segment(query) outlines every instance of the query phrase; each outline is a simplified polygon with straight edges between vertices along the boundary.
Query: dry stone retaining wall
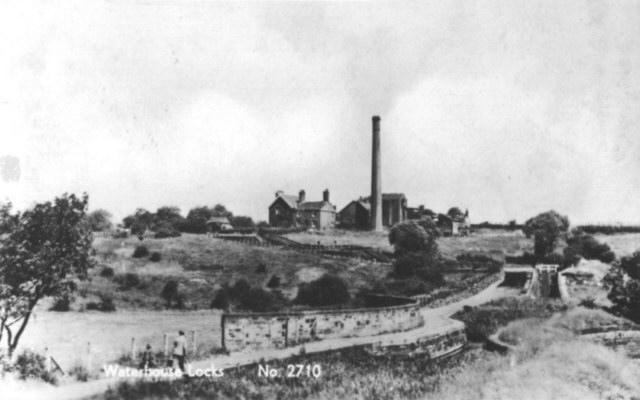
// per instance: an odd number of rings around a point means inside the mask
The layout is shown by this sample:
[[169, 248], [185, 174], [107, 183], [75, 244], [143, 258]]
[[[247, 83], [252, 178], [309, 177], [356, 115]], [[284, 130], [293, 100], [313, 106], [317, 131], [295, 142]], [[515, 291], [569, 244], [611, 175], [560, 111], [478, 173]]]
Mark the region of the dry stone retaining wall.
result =
[[[404, 331], [417, 328], [424, 325], [424, 319], [421, 314], [419, 303], [411, 299], [404, 299], [406, 304], [386, 307], [338, 310], [315, 310], [281, 313], [223, 314], [222, 319], [222, 345], [228, 351], [233, 352], [249, 349], [253, 350], [266, 349], [279, 349], [293, 346], [307, 342], [325, 339], [347, 337], [372, 336], [387, 333]], [[390, 297], [390, 301], [398, 301], [397, 297]]]

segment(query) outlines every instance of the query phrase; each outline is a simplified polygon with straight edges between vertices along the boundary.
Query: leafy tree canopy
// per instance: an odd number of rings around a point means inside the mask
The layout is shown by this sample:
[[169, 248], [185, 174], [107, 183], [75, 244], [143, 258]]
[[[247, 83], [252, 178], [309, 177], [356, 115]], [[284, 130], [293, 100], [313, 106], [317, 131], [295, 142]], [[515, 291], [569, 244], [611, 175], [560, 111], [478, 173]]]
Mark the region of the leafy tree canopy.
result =
[[11, 214], [11, 205], [3, 206], [0, 211], [0, 344], [4, 335], [9, 353], [14, 351], [26, 327], [34, 308], [42, 298], [50, 296], [62, 297], [68, 296], [76, 290], [76, 279], [86, 279], [88, 269], [94, 265], [91, 246], [92, 236], [85, 219], [87, 208], [88, 198], [86, 194], [79, 198], [72, 194], [65, 194], [51, 202], [40, 203], [23, 213]]
[[439, 232], [433, 223], [430, 219], [424, 219], [419, 221], [414, 220], [404, 221], [396, 224], [389, 230], [389, 242], [394, 246], [396, 254], [404, 254], [408, 252], [419, 251], [434, 255], [437, 254], [437, 246], [436, 239], [439, 235]]
[[111, 221], [112, 215], [109, 211], [102, 209], [97, 209], [87, 214], [85, 218], [86, 222], [91, 230], [94, 232], [100, 232], [107, 231], [111, 229], [113, 225]]
[[460, 208], [454, 206], [448, 210], [447, 214], [450, 218], [455, 219], [460, 218], [464, 216], [464, 214]]
[[570, 224], [569, 223], [568, 217], [561, 215], [555, 211], [551, 210], [540, 214], [527, 220], [524, 226], [523, 230], [527, 237], [534, 237], [534, 251], [537, 256], [545, 256], [553, 252], [559, 239], [565, 236]]

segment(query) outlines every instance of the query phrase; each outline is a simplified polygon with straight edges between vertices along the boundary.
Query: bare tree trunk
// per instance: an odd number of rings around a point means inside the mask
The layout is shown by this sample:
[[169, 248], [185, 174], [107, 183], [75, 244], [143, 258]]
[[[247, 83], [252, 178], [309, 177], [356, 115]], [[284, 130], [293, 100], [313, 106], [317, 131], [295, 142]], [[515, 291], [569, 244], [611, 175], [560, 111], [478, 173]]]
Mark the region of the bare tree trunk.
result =
[[[26, 312], [24, 316], [21, 324], [12, 341], [10, 337], [8, 338], [9, 346], [9, 355], [11, 356], [15, 350], [17, 346], [18, 342], [26, 327], [31, 315], [34, 308], [38, 300], [36, 300], [29, 303], [29, 311]], [[9, 334], [11, 332], [8, 330]]]
[[7, 346], [9, 359], [11, 359], [12, 358], [13, 350], [11, 346], [12, 333], [10, 329], [9, 330], [9, 326], [5, 325], [5, 327], [4, 327], [7, 333]]

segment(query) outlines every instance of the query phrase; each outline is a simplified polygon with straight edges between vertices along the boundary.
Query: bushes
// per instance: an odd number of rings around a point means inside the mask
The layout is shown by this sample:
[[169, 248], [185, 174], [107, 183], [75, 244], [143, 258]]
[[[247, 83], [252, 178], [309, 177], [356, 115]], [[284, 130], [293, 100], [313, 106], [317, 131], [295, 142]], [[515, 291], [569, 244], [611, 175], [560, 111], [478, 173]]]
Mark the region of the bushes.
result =
[[394, 264], [392, 275], [392, 277], [401, 279], [416, 278], [429, 283], [435, 286], [440, 286], [444, 284], [444, 277], [442, 273], [442, 269], [438, 263], [427, 257], [423, 253], [411, 252], [399, 257]]
[[215, 297], [211, 303], [211, 308], [225, 310], [229, 310], [232, 303], [244, 310], [255, 312], [279, 311], [287, 301], [279, 292], [270, 292], [260, 288], [252, 288], [245, 279], [240, 279], [232, 288], [224, 287], [217, 292]]
[[157, 229], [157, 230], [154, 237], [157, 239], [160, 239], [173, 237], [177, 237], [181, 236], [181, 232], [174, 227], [169, 225], [164, 225]]
[[147, 247], [143, 245], [140, 245], [136, 247], [132, 256], [134, 258], [140, 258], [149, 256], [149, 251]]
[[87, 303], [86, 308], [88, 310], [92, 310], [106, 312], [111, 312], [116, 311], [116, 308], [113, 297], [109, 294], [105, 293], [101, 293], [99, 296], [100, 298], [100, 302], [91, 302]]
[[265, 273], [267, 272], [267, 268], [265, 264], [264, 263], [260, 263], [256, 268], [256, 273]]
[[272, 288], [278, 288], [280, 285], [281, 284], [280, 277], [274, 274], [271, 277], [267, 284], [267, 287]]
[[114, 280], [116, 283], [120, 284], [120, 288], [123, 290], [128, 290], [140, 286], [140, 279], [137, 273], [127, 273], [123, 275], [117, 275]]
[[77, 381], [82, 382], [87, 382], [89, 379], [91, 374], [90, 373], [87, 369], [87, 368], [80, 364], [75, 364], [68, 372], [69, 375], [75, 377]]
[[113, 232], [111, 236], [115, 239], [124, 239], [128, 237], [128, 234], [126, 230], [118, 230], [114, 232]]
[[386, 286], [391, 293], [395, 295], [404, 296], [411, 296], [425, 294], [429, 293], [434, 287], [423, 281], [416, 279], [401, 279], [399, 280], [394, 280], [387, 283]]
[[464, 306], [463, 310], [453, 315], [453, 318], [463, 321], [466, 325], [466, 330], [467, 336], [470, 341], [483, 341], [489, 336], [496, 332], [499, 327], [505, 325], [514, 320], [525, 318], [548, 318], [556, 312], [566, 310], [566, 306], [560, 301], [538, 299], [518, 298], [505, 298], [496, 300], [479, 307]]
[[100, 275], [101, 277], [110, 278], [114, 277], [115, 273], [114, 269], [111, 267], [105, 266], [105, 268], [104, 266], [100, 272]]
[[606, 286], [609, 290], [608, 299], [612, 301], [613, 305], [611, 311], [619, 315], [624, 316], [640, 324], [640, 251], [636, 251], [631, 257], [623, 257], [620, 264], [615, 262], [603, 280]]
[[211, 304], [211, 308], [225, 310], [225, 311], [229, 309], [230, 301], [229, 289], [225, 287], [221, 289], [217, 292], [215, 297]]
[[255, 312], [261, 312], [276, 311], [280, 309], [279, 299], [273, 294], [261, 288], [251, 288], [247, 294], [240, 300], [240, 305], [246, 309]]
[[495, 258], [490, 255], [482, 253], [464, 253], [457, 256], [456, 259], [459, 263], [459, 267], [468, 268], [473, 270], [486, 269], [490, 273], [495, 273], [500, 272], [503, 265], [503, 261], [502, 257], [498, 258]]
[[640, 280], [640, 250], [635, 252], [630, 256], [621, 258], [620, 266], [631, 278], [635, 279]]
[[160, 253], [158, 252], [153, 252], [150, 257], [149, 260], [152, 262], [157, 262], [161, 261], [162, 257]]
[[325, 274], [324, 276], [312, 282], [300, 286], [296, 302], [317, 307], [332, 306], [345, 304], [349, 301], [350, 297], [347, 283], [339, 277], [333, 275]]
[[567, 247], [563, 250], [567, 265], [576, 265], [582, 257], [588, 260], [596, 259], [608, 264], [615, 260], [615, 255], [607, 244], [598, 242], [596, 239], [589, 235], [585, 235], [580, 231], [573, 231], [575, 232], [573, 236], [567, 240]]
[[245, 279], [239, 279], [230, 290], [230, 296], [236, 299], [241, 299], [245, 297], [249, 292], [251, 288], [251, 286], [247, 280]]
[[169, 280], [165, 285], [161, 293], [162, 298], [166, 301], [167, 305], [169, 308], [173, 307], [181, 309], [184, 307], [184, 300], [179, 291], [179, 283], [174, 280]]
[[61, 297], [56, 299], [53, 306], [50, 309], [51, 311], [64, 312], [70, 311], [70, 307], [71, 299], [69, 296], [63, 296]]
[[18, 374], [19, 378], [23, 380], [30, 379], [40, 379], [48, 383], [55, 384], [57, 383], [56, 377], [51, 373], [46, 370], [46, 361], [45, 357], [28, 349], [27, 349], [18, 355], [15, 362], [12, 367]]

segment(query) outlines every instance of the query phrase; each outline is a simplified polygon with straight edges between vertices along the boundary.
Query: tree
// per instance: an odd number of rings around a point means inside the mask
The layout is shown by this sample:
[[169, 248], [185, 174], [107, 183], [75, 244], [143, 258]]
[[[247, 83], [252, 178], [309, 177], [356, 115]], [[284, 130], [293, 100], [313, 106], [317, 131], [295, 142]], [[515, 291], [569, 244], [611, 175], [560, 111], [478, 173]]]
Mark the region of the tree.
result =
[[154, 231], [159, 226], [168, 225], [176, 229], [180, 226], [184, 218], [181, 216], [179, 208], [174, 206], [163, 206], [158, 209], [155, 214], [153, 219]]
[[174, 280], [169, 280], [165, 285], [161, 293], [162, 298], [166, 301], [167, 307], [170, 308], [175, 304], [176, 307], [181, 308], [183, 301], [182, 297], [179, 292], [179, 283]]
[[123, 220], [123, 224], [125, 228], [130, 228], [132, 234], [143, 234], [147, 230], [152, 229], [152, 226], [155, 215], [147, 210], [142, 208], [138, 208], [134, 214], [126, 217]]
[[255, 228], [255, 224], [251, 217], [247, 216], [234, 216], [230, 217], [230, 222], [234, 228]]
[[188, 213], [186, 219], [183, 225], [183, 231], [191, 233], [205, 233], [207, 230], [207, 222], [214, 214], [213, 209], [206, 206], [202, 206], [191, 209]]
[[[624, 257], [620, 263], [614, 262], [608, 273], [603, 280], [605, 286], [609, 289], [608, 298], [613, 303], [612, 312], [626, 317], [640, 324], [640, 276], [636, 275], [637, 271], [637, 262], [640, 252], [636, 252], [631, 258]], [[632, 269], [628, 269], [631, 265]]]
[[[426, 218], [425, 221], [418, 222], [414, 220], [405, 221], [395, 224], [391, 229], [389, 233], [389, 242], [394, 246], [396, 254], [400, 255], [415, 251], [424, 252], [431, 255], [437, 254], [437, 246], [436, 239], [439, 234], [436, 227], [431, 228], [431, 225]], [[423, 225], [428, 227], [429, 232], [426, 231]]]
[[85, 220], [92, 232], [110, 231], [113, 225], [111, 221], [112, 215], [109, 211], [102, 209], [97, 209], [87, 214]]
[[560, 238], [565, 236], [569, 226], [569, 221], [566, 216], [562, 216], [555, 211], [552, 210], [533, 217], [526, 221], [523, 230], [528, 238], [533, 236], [534, 240], [534, 251], [537, 256], [543, 257], [553, 252], [557, 243]]
[[11, 204], [0, 209], [0, 344], [5, 336], [9, 354], [13, 353], [27, 325], [35, 307], [42, 298], [50, 296], [63, 297], [72, 294], [76, 289], [75, 279], [86, 279], [88, 269], [95, 265], [91, 255], [92, 235], [85, 222], [88, 199], [86, 194], [79, 198], [72, 194], [65, 194], [51, 202], [40, 203], [22, 213], [11, 214]]
[[577, 264], [581, 258], [589, 260], [597, 259], [605, 263], [612, 263], [615, 259], [615, 254], [606, 243], [601, 243], [592, 236], [585, 234], [578, 230], [574, 230], [571, 236], [567, 238], [567, 246], [563, 251], [564, 257], [568, 264]]
[[630, 256], [621, 258], [620, 266], [624, 272], [625, 272], [633, 279], [640, 280], [640, 250], [638, 250]]
[[217, 204], [212, 208], [213, 216], [224, 217], [230, 218], [233, 217], [233, 213], [228, 210], [227, 210], [225, 206], [221, 204]]
[[448, 210], [447, 214], [450, 218], [455, 220], [456, 219], [464, 217], [464, 214], [459, 207], [453, 207]]

